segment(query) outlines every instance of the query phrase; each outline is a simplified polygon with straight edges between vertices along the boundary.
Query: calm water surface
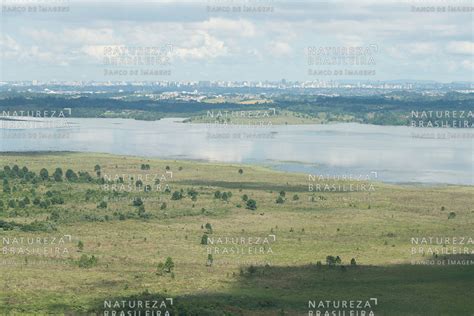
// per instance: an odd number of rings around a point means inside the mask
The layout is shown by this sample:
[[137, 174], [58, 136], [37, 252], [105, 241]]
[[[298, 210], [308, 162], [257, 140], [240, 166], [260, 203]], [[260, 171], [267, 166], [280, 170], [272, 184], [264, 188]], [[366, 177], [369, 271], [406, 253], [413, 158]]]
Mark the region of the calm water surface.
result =
[[166, 119], [152, 122], [123, 119], [50, 119], [33, 125], [2, 122], [0, 138], [0, 151], [65, 151], [102, 152], [123, 155], [132, 155], [174, 159], [194, 159], [207, 161], [249, 163], [270, 166], [280, 170], [293, 171], [316, 175], [340, 175], [369, 177], [380, 181], [464, 184], [472, 185], [474, 181], [474, 141], [472, 129], [428, 129], [404, 127], [378, 126], [348, 123], [341, 124], [257, 127], [243, 126], [234, 127], [179, 123], [180, 119]]

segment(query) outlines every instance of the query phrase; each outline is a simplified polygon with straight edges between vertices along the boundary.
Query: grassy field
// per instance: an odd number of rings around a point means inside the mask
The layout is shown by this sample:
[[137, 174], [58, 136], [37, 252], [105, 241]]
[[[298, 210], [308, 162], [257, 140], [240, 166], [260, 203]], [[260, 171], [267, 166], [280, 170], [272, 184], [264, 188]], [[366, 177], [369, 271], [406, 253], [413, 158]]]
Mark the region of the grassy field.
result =
[[340, 114], [321, 112], [316, 116], [312, 116], [307, 114], [284, 110], [273, 111], [270, 104], [268, 109], [241, 111], [228, 111], [227, 113], [223, 110], [212, 110], [203, 115], [198, 115], [188, 118], [185, 122], [197, 123], [218, 124], [258, 126], [265, 127], [275, 125], [285, 125], [314, 124], [338, 123], [345, 122], [360, 122], [354, 116], [347, 114]]
[[[171, 315], [308, 315], [308, 301], [378, 299], [373, 309], [375, 315], [473, 315], [474, 244], [467, 242], [474, 234], [474, 188], [466, 186], [407, 186], [351, 181], [355, 186], [370, 185], [374, 189], [348, 192], [321, 191], [308, 192], [308, 175], [279, 172], [256, 166], [160, 160], [102, 154], [68, 153], [9, 153], [0, 155], [0, 167], [26, 167], [38, 177], [44, 167], [48, 172], [47, 179], [36, 181], [5, 175], [0, 192], [0, 215], [2, 246], [0, 266], [0, 313], [39, 315], [43, 314], [74, 315], [101, 313], [105, 300], [128, 300], [154, 298], [172, 298]], [[419, 254], [420, 247], [436, 249], [468, 248], [468, 253], [439, 255]], [[441, 237], [450, 239], [439, 244], [413, 245], [413, 238]], [[47, 254], [19, 254], [19, 248], [48, 248]], [[12, 243], [22, 237], [49, 239], [32, 245]], [[79, 171], [88, 172], [91, 178], [65, 179], [68, 168], [79, 176]], [[135, 184], [139, 178], [152, 188], [146, 192]], [[161, 266], [169, 256], [175, 265], [169, 271]], [[347, 181], [326, 180], [319, 184], [348, 185]], [[340, 256], [341, 263], [328, 264], [327, 256]], [[64, 171], [60, 181], [55, 181], [53, 174], [58, 167]], [[51, 245], [52, 237], [65, 239], [65, 243]], [[256, 200], [256, 210], [248, 204], [248, 200]], [[226, 237], [238, 240], [239, 244], [224, 241]], [[435, 264], [414, 264], [433, 259]], [[27, 197], [30, 203], [20, 203]], [[144, 204], [136, 203], [138, 196]], [[413, 246], [418, 252], [412, 255]]]

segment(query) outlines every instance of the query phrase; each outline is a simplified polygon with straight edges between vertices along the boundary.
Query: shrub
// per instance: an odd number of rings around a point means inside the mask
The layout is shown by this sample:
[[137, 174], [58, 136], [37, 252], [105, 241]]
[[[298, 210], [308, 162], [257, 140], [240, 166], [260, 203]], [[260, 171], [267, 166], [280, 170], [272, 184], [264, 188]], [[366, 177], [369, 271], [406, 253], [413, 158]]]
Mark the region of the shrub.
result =
[[248, 199], [246, 204], [246, 208], [250, 210], [255, 210], [257, 209], [257, 205], [256, 201], [252, 199]]
[[143, 205], [143, 202], [140, 197], [136, 197], [138, 198], [134, 198], [133, 202], [133, 206], [139, 207], [139, 206]]
[[69, 169], [66, 172], [65, 176], [67, 180], [73, 182], [78, 180], [78, 176], [77, 175], [73, 170]]
[[171, 257], [167, 257], [167, 258], [165, 262], [163, 267], [165, 272], [171, 273], [173, 268], [174, 268], [174, 263]]
[[97, 208], [107, 208], [107, 202], [105, 201], [101, 201], [97, 206]]
[[206, 266], [212, 266], [213, 261], [213, 257], [212, 254], [208, 254], [208, 256]]
[[183, 196], [181, 192], [177, 191], [175, 191], [172, 196], [171, 199], [172, 200], [179, 200], [183, 198]]
[[56, 182], [58, 182], [62, 181], [63, 173], [63, 172], [61, 168], [56, 168], [55, 173], [54, 171], [53, 177]]
[[97, 265], [98, 259], [93, 255], [89, 258], [87, 255], [83, 254], [80, 258], [77, 263], [80, 268], [90, 268], [96, 265]]
[[49, 175], [48, 171], [44, 168], [41, 169], [39, 174], [41, 179], [44, 181], [44, 180], [48, 180], [49, 176]]

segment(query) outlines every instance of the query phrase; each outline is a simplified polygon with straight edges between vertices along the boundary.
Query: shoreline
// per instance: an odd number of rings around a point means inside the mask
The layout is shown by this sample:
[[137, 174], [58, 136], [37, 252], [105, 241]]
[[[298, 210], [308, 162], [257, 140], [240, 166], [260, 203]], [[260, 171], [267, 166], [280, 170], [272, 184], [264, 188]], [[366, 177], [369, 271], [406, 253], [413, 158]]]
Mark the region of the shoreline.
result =
[[[247, 166], [255, 168], [261, 168], [267, 171], [284, 174], [295, 175], [303, 175], [308, 176], [308, 173], [303, 172], [282, 170], [275, 167], [267, 163], [262, 164], [241, 162], [223, 162], [199, 159], [179, 158], [171, 159], [156, 157], [143, 156], [124, 154], [116, 154], [104, 152], [67, 151], [0, 151], [0, 158], [2, 155], [9, 156], [21, 155], [28, 156], [43, 156], [54, 155], [58, 156], [66, 154], [81, 155], [93, 155], [116, 157], [114, 158], [125, 157], [133, 159], [142, 159], [159, 161], [164, 162], [174, 162], [178, 161], [186, 163], [195, 163], [220, 165], [229, 167], [232, 166]], [[331, 175], [337, 178], [329, 180], [336, 182], [362, 182], [383, 184], [385, 186], [413, 187], [420, 188], [434, 188], [461, 187], [472, 188], [474, 185], [431, 182], [402, 182], [380, 181], [373, 179], [368, 179], [360, 180], [354, 179], [350, 180], [346, 179], [338, 179], [336, 175]], [[314, 174], [316, 175], [325, 177], [324, 181], [329, 181], [326, 179], [327, 173]], [[296, 164], [306, 164], [302, 162], [292, 162]], [[278, 163], [284, 163], [283, 161]]]

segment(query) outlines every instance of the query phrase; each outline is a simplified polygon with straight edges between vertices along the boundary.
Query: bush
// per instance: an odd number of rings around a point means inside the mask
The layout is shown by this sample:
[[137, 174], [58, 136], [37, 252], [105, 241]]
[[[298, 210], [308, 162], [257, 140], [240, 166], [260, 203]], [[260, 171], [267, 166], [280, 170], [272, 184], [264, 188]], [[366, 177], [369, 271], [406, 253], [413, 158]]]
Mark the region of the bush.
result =
[[299, 197], [296, 193], [293, 197], [293, 201], [299, 200]]
[[225, 192], [224, 192], [221, 197], [222, 200], [227, 201], [228, 199], [228, 194]]
[[279, 204], [283, 204], [284, 202], [284, 198], [283, 200], [282, 196], [280, 196], [276, 199], [276, 203]]
[[143, 203], [143, 202], [140, 197], [136, 197], [138, 198], [134, 198], [133, 203], [132, 202], [133, 206], [134, 206], [138, 207], [144, 204]]
[[165, 262], [163, 267], [165, 272], [170, 273], [171, 273], [173, 268], [174, 268], [174, 263], [171, 257], [167, 257], [166, 261]]
[[48, 180], [49, 176], [49, 175], [48, 171], [44, 168], [43, 167], [40, 171], [40, 175], [39, 173], [41, 179], [44, 181], [44, 180]]
[[183, 196], [181, 192], [177, 191], [175, 191], [172, 196], [171, 199], [172, 200], [179, 200], [183, 198]]
[[188, 189], [187, 193], [188, 195], [189, 196], [190, 196], [193, 201], [196, 201], [197, 200], [198, 192], [196, 190], [192, 189]]
[[77, 175], [73, 170], [69, 169], [66, 172], [65, 176], [67, 180], [73, 182], [78, 180], [78, 176]]
[[250, 210], [255, 210], [257, 209], [257, 205], [256, 201], [252, 199], [248, 199], [246, 204], [246, 208]]
[[203, 234], [203, 236], [201, 238], [201, 244], [203, 245], [207, 245], [208, 243], [208, 236], [207, 234]]
[[101, 201], [97, 206], [97, 208], [107, 208], [107, 202], [105, 201]]
[[245, 193], [242, 197], [243, 202], [244, 201], [247, 201], [248, 199], [248, 197]]
[[62, 181], [63, 173], [62, 169], [60, 168], [56, 168], [55, 173], [54, 171], [53, 177], [56, 182], [60, 182]]
[[97, 265], [98, 261], [98, 259], [93, 255], [89, 258], [87, 255], [83, 254], [77, 262], [77, 263], [80, 268], [90, 268]]

